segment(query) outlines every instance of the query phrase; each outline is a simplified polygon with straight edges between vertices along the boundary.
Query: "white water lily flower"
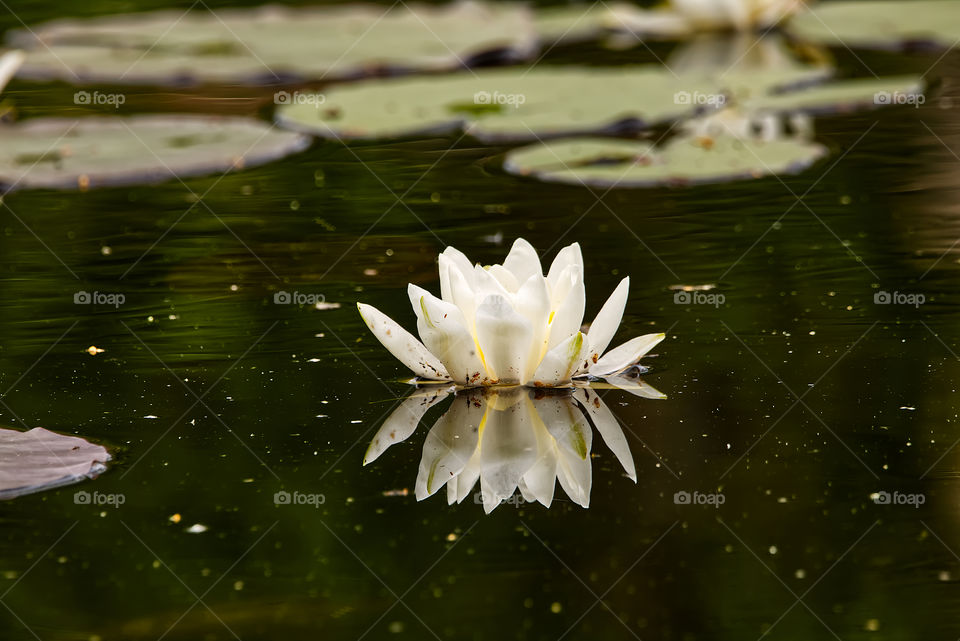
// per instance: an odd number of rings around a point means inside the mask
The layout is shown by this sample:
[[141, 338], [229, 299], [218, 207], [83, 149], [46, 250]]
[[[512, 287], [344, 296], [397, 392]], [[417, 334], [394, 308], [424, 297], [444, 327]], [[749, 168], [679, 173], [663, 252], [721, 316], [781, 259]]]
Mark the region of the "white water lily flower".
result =
[[580, 332], [585, 310], [584, 266], [579, 244], [575, 243], [560, 250], [545, 277], [536, 251], [527, 241], [517, 238], [503, 263], [484, 267], [472, 264], [465, 255], [450, 246], [439, 256], [440, 298], [411, 283], [407, 290], [415, 313], [421, 342], [376, 308], [362, 303], [357, 304], [363, 320], [384, 346], [416, 374], [426, 379], [451, 381], [463, 386], [524, 385], [543, 387], [568, 386], [576, 377], [602, 377], [617, 374], [630, 367], [666, 337], [663, 333], [640, 336], [606, 352], [623, 316], [629, 286], [629, 277], [623, 279], [603, 306], [586, 333]]
[[24, 56], [22, 52], [18, 51], [11, 51], [4, 54], [0, 55], [0, 91], [2, 91], [6, 85], [14, 75], [24, 60]]
[[[473, 389], [456, 394], [452, 404], [434, 424], [424, 440], [415, 493], [419, 502], [445, 488], [448, 504], [459, 503], [470, 496], [489, 513], [504, 502], [538, 502], [547, 507], [553, 503], [557, 482], [569, 499], [585, 508], [589, 507], [592, 482], [591, 452], [594, 426], [629, 478], [637, 481], [634, 461], [626, 438], [616, 418], [595, 392], [584, 387], [565, 393], [537, 393], [516, 387], [506, 388]], [[389, 447], [410, 437], [427, 411], [450, 394], [450, 389], [444, 388], [412, 394], [386, 420], [371, 443], [364, 458], [364, 465], [371, 463]], [[664, 395], [642, 383], [648, 397], [660, 398]], [[473, 492], [479, 481], [480, 491]]]
[[741, 30], [772, 27], [794, 14], [804, 6], [804, 0], [670, 0], [670, 7], [697, 30], [736, 29]]

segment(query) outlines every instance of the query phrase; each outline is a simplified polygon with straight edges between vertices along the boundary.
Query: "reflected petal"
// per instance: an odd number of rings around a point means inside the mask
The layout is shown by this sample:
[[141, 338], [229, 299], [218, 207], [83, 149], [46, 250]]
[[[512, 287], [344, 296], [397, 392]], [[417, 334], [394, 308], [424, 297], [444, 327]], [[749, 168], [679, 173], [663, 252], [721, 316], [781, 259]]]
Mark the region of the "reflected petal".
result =
[[377, 459], [386, 449], [395, 444], [403, 441], [413, 434], [426, 412], [432, 407], [448, 396], [455, 388], [451, 386], [446, 386], [418, 391], [406, 397], [396, 409], [389, 415], [372, 440], [364, 456], [363, 465], [367, 465]]
[[425, 378], [446, 380], [450, 378], [443, 364], [418, 340], [397, 323], [371, 305], [357, 303], [358, 310], [364, 321], [379, 341], [400, 361], [416, 374]]
[[[626, 391], [638, 397], [653, 400], [665, 400], [667, 396], [652, 386], [642, 381], [641, 379], [615, 375], [606, 377], [604, 380], [612, 386], [618, 389]], [[591, 386], [597, 389], [597, 384]]]
[[534, 430], [534, 410], [525, 389], [496, 394], [488, 399], [481, 439], [481, 490], [485, 511], [490, 512], [505, 499], [511, 498], [516, 491], [520, 480], [537, 460], [537, 442]]
[[477, 448], [480, 426], [484, 418], [483, 405], [473, 394], [457, 398], [451, 406], [432, 427], [425, 440], [416, 486], [416, 497], [418, 501], [425, 499], [459, 475]]
[[588, 389], [581, 388], [574, 391], [573, 396], [581, 405], [587, 413], [606, 445], [614, 454], [620, 463], [628, 477], [636, 483], [637, 478], [634, 460], [630, 451], [628, 442], [619, 422], [595, 391]]
[[589, 507], [592, 473], [590, 452], [592, 443], [592, 432], [586, 418], [569, 396], [565, 397], [548, 397], [537, 401], [537, 412], [555, 441], [558, 455], [556, 476], [561, 486], [570, 499], [584, 507]]

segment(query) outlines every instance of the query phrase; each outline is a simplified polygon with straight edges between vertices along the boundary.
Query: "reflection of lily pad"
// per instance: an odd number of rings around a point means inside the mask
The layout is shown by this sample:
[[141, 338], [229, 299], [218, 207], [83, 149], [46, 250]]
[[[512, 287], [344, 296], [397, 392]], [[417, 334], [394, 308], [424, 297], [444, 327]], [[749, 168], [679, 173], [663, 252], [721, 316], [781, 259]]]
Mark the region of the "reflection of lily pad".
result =
[[0, 126], [0, 184], [7, 186], [57, 188], [84, 188], [108, 185], [153, 182], [217, 172], [265, 163], [305, 148], [310, 143], [307, 137], [279, 130], [252, 119], [190, 116], [139, 116], [128, 118], [39, 119], [10, 126]]
[[[699, 95], [722, 96], [724, 83], [733, 81], [692, 75], [679, 77], [660, 66], [614, 68], [536, 67], [529, 69], [486, 70], [473, 74], [374, 80], [335, 88], [326, 93], [324, 103], [318, 106], [307, 101], [281, 107], [277, 113], [278, 122], [293, 129], [339, 138], [382, 138], [463, 130], [483, 140], [524, 140], [626, 127], [634, 130], [666, 123], [710, 107], [694, 100]], [[814, 72], [801, 68], [792, 76], [788, 73], [770, 77], [768, 81], [779, 83]], [[770, 84], [756, 90], [770, 90]]]
[[105, 448], [89, 443], [82, 438], [60, 435], [41, 428], [36, 428], [26, 432], [0, 428], [0, 499], [7, 499], [80, 481], [85, 478], [92, 478], [105, 470], [105, 463], [111, 458]]
[[59, 20], [13, 32], [7, 40], [28, 51], [22, 74], [32, 78], [59, 78], [73, 82], [177, 83], [192, 82], [269, 82], [357, 76], [381, 69], [450, 69], [492, 52], [527, 57], [535, 50], [536, 42], [530, 11], [520, 6], [488, 5], [467, 1], [444, 7], [400, 3], [392, 8], [372, 5], [308, 8], [264, 7], [250, 10], [236, 9], [213, 11], [165, 11], [84, 19]]
[[511, 173], [536, 177], [544, 181], [599, 186], [642, 187], [710, 183], [796, 172], [807, 168], [826, 154], [826, 149], [821, 145], [793, 139], [780, 139], [767, 141], [738, 139], [730, 136], [723, 136], [713, 139], [683, 136], [675, 138], [659, 148], [642, 142], [597, 138], [570, 139], [544, 143], [521, 148], [508, 154], [504, 168]]
[[917, 44], [942, 48], [955, 48], [960, 38], [960, 3], [955, 0], [842, 0], [836, 2], [824, 3], [796, 16], [788, 26], [789, 33], [800, 39], [824, 44], [858, 48], [895, 48]]

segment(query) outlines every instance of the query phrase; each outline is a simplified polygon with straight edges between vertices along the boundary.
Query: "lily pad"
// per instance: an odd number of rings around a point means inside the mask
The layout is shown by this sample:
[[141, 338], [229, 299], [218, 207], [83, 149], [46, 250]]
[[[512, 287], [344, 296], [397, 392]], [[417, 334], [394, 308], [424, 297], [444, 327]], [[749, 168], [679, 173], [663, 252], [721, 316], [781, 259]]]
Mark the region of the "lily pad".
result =
[[78, 437], [60, 435], [42, 428], [35, 428], [26, 432], [0, 428], [0, 499], [6, 499], [78, 482], [86, 478], [92, 478], [106, 470], [105, 465], [111, 458], [106, 449]]
[[262, 164], [306, 148], [311, 140], [307, 137], [277, 129], [253, 119], [192, 116], [136, 116], [128, 118], [111, 117], [72, 119], [37, 119], [10, 126], [0, 126], [0, 185], [18, 187], [82, 189], [111, 185], [157, 182], [230, 170]]
[[926, 100], [923, 95], [924, 85], [923, 80], [918, 76], [901, 76], [876, 79], [853, 79], [824, 84], [798, 91], [782, 92], [764, 95], [745, 101], [745, 106], [753, 111], [792, 112], [799, 112], [811, 114], [826, 114], [899, 105], [920, 105]]
[[827, 151], [822, 145], [795, 139], [758, 140], [723, 136], [712, 138], [692, 136], [677, 136], [659, 148], [643, 142], [597, 138], [570, 139], [543, 143], [518, 149], [508, 154], [504, 166], [508, 172], [551, 182], [606, 187], [644, 187], [714, 183], [779, 174], [799, 172], [825, 156]]
[[940, 49], [955, 48], [960, 42], [960, 4], [954, 0], [913, 0], [906, 2], [899, 0], [840, 0], [819, 5], [797, 15], [788, 25], [788, 33], [798, 39], [817, 43], [855, 48], [880, 49], [896, 49], [905, 47], [926, 46]]
[[537, 49], [531, 11], [521, 6], [465, 1], [442, 7], [400, 3], [391, 7], [362, 4], [336, 7], [293, 8], [270, 6], [253, 9], [162, 11], [91, 18], [58, 20], [11, 32], [7, 42], [28, 52], [22, 72], [23, 77], [48, 80], [55, 78], [76, 83], [273, 83], [297, 80], [342, 79], [380, 71], [429, 70], [451, 69], [472, 63], [482, 56], [493, 54], [505, 59], [530, 57]]
[[[727, 79], [711, 78], [704, 74], [676, 75], [660, 65], [615, 68], [537, 67], [530, 69], [502, 69], [424, 78], [397, 78], [373, 80], [334, 88], [325, 94], [321, 105], [319, 98], [281, 106], [275, 115], [279, 124], [292, 129], [340, 139], [376, 139], [452, 132], [464, 130], [481, 140], [498, 142], [611, 131], [637, 130], [668, 123], [723, 104], [725, 86], [741, 82], [736, 74]], [[755, 91], [770, 91], [778, 85], [824, 73], [818, 69], [801, 68], [794, 71], [757, 77]], [[713, 106], [698, 102], [697, 96], [715, 97]]]

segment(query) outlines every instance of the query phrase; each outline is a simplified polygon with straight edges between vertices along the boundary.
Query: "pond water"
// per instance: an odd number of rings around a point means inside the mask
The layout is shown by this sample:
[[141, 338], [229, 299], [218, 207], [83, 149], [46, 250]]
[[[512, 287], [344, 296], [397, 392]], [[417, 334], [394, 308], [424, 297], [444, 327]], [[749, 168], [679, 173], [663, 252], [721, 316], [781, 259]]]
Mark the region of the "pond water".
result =
[[[455, 136], [349, 146], [327, 141], [279, 162], [223, 176], [81, 192], [22, 191], [5, 196], [0, 211], [0, 423], [79, 435], [112, 449], [115, 462], [95, 481], [0, 503], [0, 620], [4, 639], [277, 639], [340, 638], [695, 639], [956, 639], [960, 634], [960, 462], [957, 385], [960, 345], [960, 125], [958, 54], [836, 52], [844, 74], [925, 73], [932, 86], [926, 104], [818, 119], [817, 137], [833, 154], [800, 175], [693, 188], [611, 190], [545, 184], [506, 175], [497, 161], [506, 150]], [[432, 408], [416, 433], [363, 468], [364, 451], [385, 418], [409, 391], [405, 370], [368, 333], [354, 307], [362, 299], [412, 328], [405, 285], [412, 281], [437, 292], [436, 253], [451, 244], [481, 263], [497, 263], [520, 235], [548, 257], [575, 239], [585, 253], [588, 318], [626, 274], [633, 285], [619, 337], [667, 331], [643, 378], [669, 398], [650, 401], [613, 389], [598, 392], [623, 427], [637, 468], [633, 484], [608, 446], [594, 435], [591, 507], [584, 510], [559, 491], [551, 509], [514, 500], [488, 515], [472, 498], [448, 507], [442, 494], [417, 503], [414, 491], [425, 434], [444, 409]], [[272, 89], [229, 89], [218, 93], [140, 88], [128, 91], [128, 110], [268, 115]], [[74, 114], [71, 86], [14, 81], [4, 95], [25, 116]], [[720, 305], [677, 302], [675, 285], [711, 285]], [[626, 51], [587, 50], [595, 62], [652, 61], [643, 47]], [[323, 297], [339, 309], [274, 303], [278, 291]], [[124, 294], [123, 305], [75, 305], [77, 291]], [[276, 504], [283, 491], [318, 497], [312, 504]], [[57, 14], [40, 4], [21, 16], [31, 23]], [[575, 50], [560, 46], [542, 64], [571, 61]]]

